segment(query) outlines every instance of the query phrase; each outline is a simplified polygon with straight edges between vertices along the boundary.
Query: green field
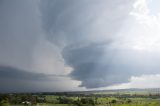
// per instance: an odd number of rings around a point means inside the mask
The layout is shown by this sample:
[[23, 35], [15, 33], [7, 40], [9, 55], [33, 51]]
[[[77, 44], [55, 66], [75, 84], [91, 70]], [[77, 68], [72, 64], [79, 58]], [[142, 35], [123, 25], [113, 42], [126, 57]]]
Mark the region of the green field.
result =
[[[160, 99], [158, 98], [159, 99], [145, 98], [122, 98], [106, 97], [100, 97], [96, 99], [98, 100], [97, 101], [95, 105], [96, 106], [160, 106]], [[42, 105], [38, 104], [37, 106], [75, 106], [74, 104], [70, 105], [72, 104], [67, 104], [69, 105], [65, 104], [40, 104]], [[56, 98], [54, 96], [52, 97], [53, 96], [49, 96], [47, 97], [49, 101], [51, 100], [56, 101], [52, 98]], [[114, 104], [113, 100], [116, 100]], [[73, 98], [72, 96], [71, 98]]]
[[[101, 97], [97, 99], [97, 103], [93, 106], [160, 106], [160, 99], [142, 98], [131, 98], [123, 99], [125, 98], [121, 99], [112, 97], [107, 98], [105, 97]], [[38, 103], [34, 106], [77, 106], [79, 105], [71, 104], [63, 104], [47, 103]], [[46, 96], [46, 97], [48, 101], [52, 101], [52, 100], [57, 102], [55, 98], [57, 97], [54, 96]], [[13, 106], [23, 106], [21, 105], [10, 105]], [[116, 102], [113, 102], [113, 100], [116, 100]], [[81, 105], [84, 106], [89, 106], [87, 105]], [[70, 97], [73, 98], [75, 97]]]
[[[1, 94], [0, 97], [0, 106], [160, 106], [160, 95], [159, 90], [153, 90], [125, 90], [105, 91], [94, 91], [78, 92], [74, 92], [54, 93], [37, 93], [31, 94], [33, 93], [13, 94]], [[29, 104], [23, 103], [27, 101]]]

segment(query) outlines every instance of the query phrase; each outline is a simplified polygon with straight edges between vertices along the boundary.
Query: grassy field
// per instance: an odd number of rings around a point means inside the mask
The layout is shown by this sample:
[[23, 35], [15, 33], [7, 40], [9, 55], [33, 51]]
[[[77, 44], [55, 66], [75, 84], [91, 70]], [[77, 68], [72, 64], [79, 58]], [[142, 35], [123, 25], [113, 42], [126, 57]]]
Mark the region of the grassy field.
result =
[[[101, 97], [103, 98], [98, 98], [97, 100], [97, 104], [93, 105], [96, 106], [160, 106], [160, 99], [143, 98], [128, 98], [132, 101], [128, 103], [127, 104], [127, 99], [110, 98], [107, 98]], [[36, 105], [34, 106], [77, 106], [79, 105], [69, 104], [62, 104], [46, 103], [39, 103]], [[55, 102], [54, 98], [56, 97], [48, 96], [50, 97], [47, 97], [50, 101], [52, 97]], [[116, 102], [114, 103], [112, 103], [112, 100], [116, 100]], [[23, 106], [21, 105], [10, 105], [13, 106]], [[87, 105], [81, 105], [84, 106], [89, 106]]]
[[[30, 94], [9, 94], [6, 96], [2, 95], [4, 96], [1, 95], [1, 98], [5, 97], [6, 98], [7, 97], [7, 99], [1, 100], [2, 103], [2, 101], [11, 104], [9, 105], [1, 105], [4, 106], [160, 106], [160, 95], [159, 90], [140, 90], [136, 91], [134, 90], [128, 91], [130, 90], [118, 91], [95, 91], [89, 92], [91, 91], [83, 92], [78, 92], [60, 93], [50, 93]], [[30, 101], [32, 104], [25, 105], [21, 103], [24, 101]]]
[[[160, 98], [156, 99], [148, 98], [123, 98], [107, 97], [98, 97], [96, 102], [95, 106], [160, 106]], [[51, 104], [47, 103], [49, 104], [41, 103], [43, 104], [38, 104], [35, 106], [76, 106], [73, 104]], [[58, 103], [56, 98], [58, 97], [55, 96], [46, 96], [47, 101], [51, 102], [52, 101], [56, 102]], [[67, 97], [71, 99], [77, 100], [77, 97]], [[112, 101], [115, 100], [115, 102]]]

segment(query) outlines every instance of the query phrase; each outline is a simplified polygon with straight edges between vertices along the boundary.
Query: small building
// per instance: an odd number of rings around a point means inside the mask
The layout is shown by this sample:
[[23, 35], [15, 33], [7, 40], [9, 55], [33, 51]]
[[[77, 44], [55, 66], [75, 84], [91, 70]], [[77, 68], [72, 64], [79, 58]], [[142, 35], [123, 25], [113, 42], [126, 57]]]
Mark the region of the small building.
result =
[[23, 101], [22, 104], [26, 106], [31, 106], [31, 102], [27, 101]]

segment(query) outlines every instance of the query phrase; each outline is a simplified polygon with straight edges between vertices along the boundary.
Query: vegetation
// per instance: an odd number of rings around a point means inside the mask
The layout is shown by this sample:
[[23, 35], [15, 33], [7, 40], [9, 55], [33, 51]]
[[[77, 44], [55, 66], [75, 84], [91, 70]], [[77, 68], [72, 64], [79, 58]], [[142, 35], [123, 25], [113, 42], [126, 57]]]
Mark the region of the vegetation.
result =
[[108, 92], [102, 91], [96, 91], [90, 92], [77, 92], [59, 93], [37, 93], [33, 94], [33, 93], [28, 94], [30, 93], [16, 94], [18, 93], [12, 94], [0, 94], [0, 106], [160, 106], [160, 95], [159, 93], [147, 92], [149, 93], [144, 92], [142, 93], [134, 92], [136, 93], [130, 92], [126, 93], [126, 90], [125, 92], [121, 91], [112, 91], [112, 93], [107, 91]]

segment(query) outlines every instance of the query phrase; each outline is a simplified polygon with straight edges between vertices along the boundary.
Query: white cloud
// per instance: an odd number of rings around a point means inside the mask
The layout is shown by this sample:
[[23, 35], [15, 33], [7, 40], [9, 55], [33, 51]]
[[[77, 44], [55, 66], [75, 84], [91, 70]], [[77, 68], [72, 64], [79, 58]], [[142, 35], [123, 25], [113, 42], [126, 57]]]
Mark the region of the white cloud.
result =
[[160, 88], [160, 82], [159, 84], [160, 80], [160, 74], [150, 74], [152, 75], [147, 75], [135, 76], [131, 77], [130, 82], [128, 83], [124, 83], [122, 84], [109, 87], [106, 88], [109, 89], [118, 89], [133, 88]]
[[123, 36], [121, 36], [123, 40], [119, 41], [122, 43], [121, 48], [125, 48], [124, 47], [132, 49], [136, 51], [147, 52], [160, 52], [160, 48], [159, 50], [160, 44], [160, 35], [159, 37], [160, 31], [160, 15], [159, 13], [152, 15], [150, 9], [148, 5], [148, 1], [146, 0], [136, 0], [136, 1], [133, 6], [134, 7], [132, 11], [130, 13], [131, 16], [129, 18], [120, 34]]

